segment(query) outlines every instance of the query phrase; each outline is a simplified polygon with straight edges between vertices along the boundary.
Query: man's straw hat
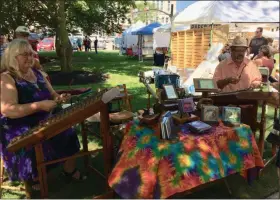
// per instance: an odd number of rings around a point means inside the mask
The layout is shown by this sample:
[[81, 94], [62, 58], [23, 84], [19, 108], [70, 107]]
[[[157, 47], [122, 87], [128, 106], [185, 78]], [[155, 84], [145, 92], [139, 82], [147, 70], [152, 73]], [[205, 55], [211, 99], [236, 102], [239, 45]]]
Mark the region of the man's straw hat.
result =
[[248, 47], [247, 44], [247, 43], [246, 39], [239, 36], [236, 36], [233, 41], [231, 45], [233, 47]]
[[23, 26], [18, 26], [20, 27], [16, 27], [18, 28], [14, 31], [17, 33], [23, 33], [30, 34], [29, 29], [27, 27]]

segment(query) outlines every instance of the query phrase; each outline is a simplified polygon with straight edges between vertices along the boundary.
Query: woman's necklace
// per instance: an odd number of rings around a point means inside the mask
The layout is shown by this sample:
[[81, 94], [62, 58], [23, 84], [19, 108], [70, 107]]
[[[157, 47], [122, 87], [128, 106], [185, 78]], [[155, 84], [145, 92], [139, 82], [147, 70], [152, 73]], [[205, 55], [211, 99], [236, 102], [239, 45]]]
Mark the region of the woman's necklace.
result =
[[29, 82], [36, 87], [36, 89], [40, 90], [40, 89], [37, 83], [37, 78], [31, 70], [29, 70], [26, 74], [22, 74], [22, 78], [27, 81]]

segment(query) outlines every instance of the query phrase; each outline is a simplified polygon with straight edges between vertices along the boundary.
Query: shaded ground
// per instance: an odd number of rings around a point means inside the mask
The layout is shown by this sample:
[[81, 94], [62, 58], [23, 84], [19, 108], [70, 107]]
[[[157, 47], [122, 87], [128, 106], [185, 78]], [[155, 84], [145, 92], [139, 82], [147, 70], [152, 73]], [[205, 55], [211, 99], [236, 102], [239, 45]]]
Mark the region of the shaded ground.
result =
[[52, 85], [54, 86], [61, 85], [59, 86], [71, 85], [75, 85], [90, 84], [99, 83], [105, 81], [106, 79], [103, 73], [97, 71], [93, 72], [83, 71], [75, 71], [67, 73], [66, 72], [54, 71], [48, 71], [48, 74], [50, 78]]

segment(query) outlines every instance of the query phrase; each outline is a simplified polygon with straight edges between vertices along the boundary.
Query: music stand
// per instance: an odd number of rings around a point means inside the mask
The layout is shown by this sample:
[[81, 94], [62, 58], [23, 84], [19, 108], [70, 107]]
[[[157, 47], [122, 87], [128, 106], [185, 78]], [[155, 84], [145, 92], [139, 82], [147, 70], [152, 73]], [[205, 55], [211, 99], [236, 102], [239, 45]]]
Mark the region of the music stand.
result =
[[213, 101], [209, 98], [208, 97], [209, 92], [218, 92], [218, 88], [216, 82], [215, 83], [214, 79], [196, 78], [193, 79], [194, 82], [195, 92], [202, 92], [202, 97], [199, 101], [197, 107], [199, 109], [201, 109], [201, 106], [202, 104], [211, 105], [213, 104]]

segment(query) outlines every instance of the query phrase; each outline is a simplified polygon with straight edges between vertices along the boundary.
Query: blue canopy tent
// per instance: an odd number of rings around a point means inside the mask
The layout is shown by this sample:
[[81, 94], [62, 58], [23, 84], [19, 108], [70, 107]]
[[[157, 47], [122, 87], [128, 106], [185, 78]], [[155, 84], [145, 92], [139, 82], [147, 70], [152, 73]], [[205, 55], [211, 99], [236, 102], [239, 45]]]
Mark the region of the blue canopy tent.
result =
[[138, 43], [138, 39], [137, 35], [132, 35], [131, 31], [135, 31], [145, 26], [145, 24], [139, 21], [137, 22], [136, 23], [132, 25], [122, 33], [121, 50], [123, 50], [120, 52], [125, 53], [126, 49], [133, 44], [137, 44]]
[[[163, 26], [159, 23], [157, 22], [153, 22], [155, 23], [152, 23], [148, 25], [137, 30], [131, 32], [133, 33], [130, 34], [134, 35], [138, 35], [139, 39], [137, 40], [140, 41], [138, 47], [140, 53], [142, 51], [143, 39], [143, 35], [153, 35], [153, 30], [158, 27]], [[141, 59], [142, 57], [142, 53], [137, 54], [139, 55], [139, 61], [143, 59]]]
[[154, 22], [135, 31], [132, 31], [132, 35], [153, 35], [153, 29], [158, 27], [163, 26], [160, 23], [156, 22]]

